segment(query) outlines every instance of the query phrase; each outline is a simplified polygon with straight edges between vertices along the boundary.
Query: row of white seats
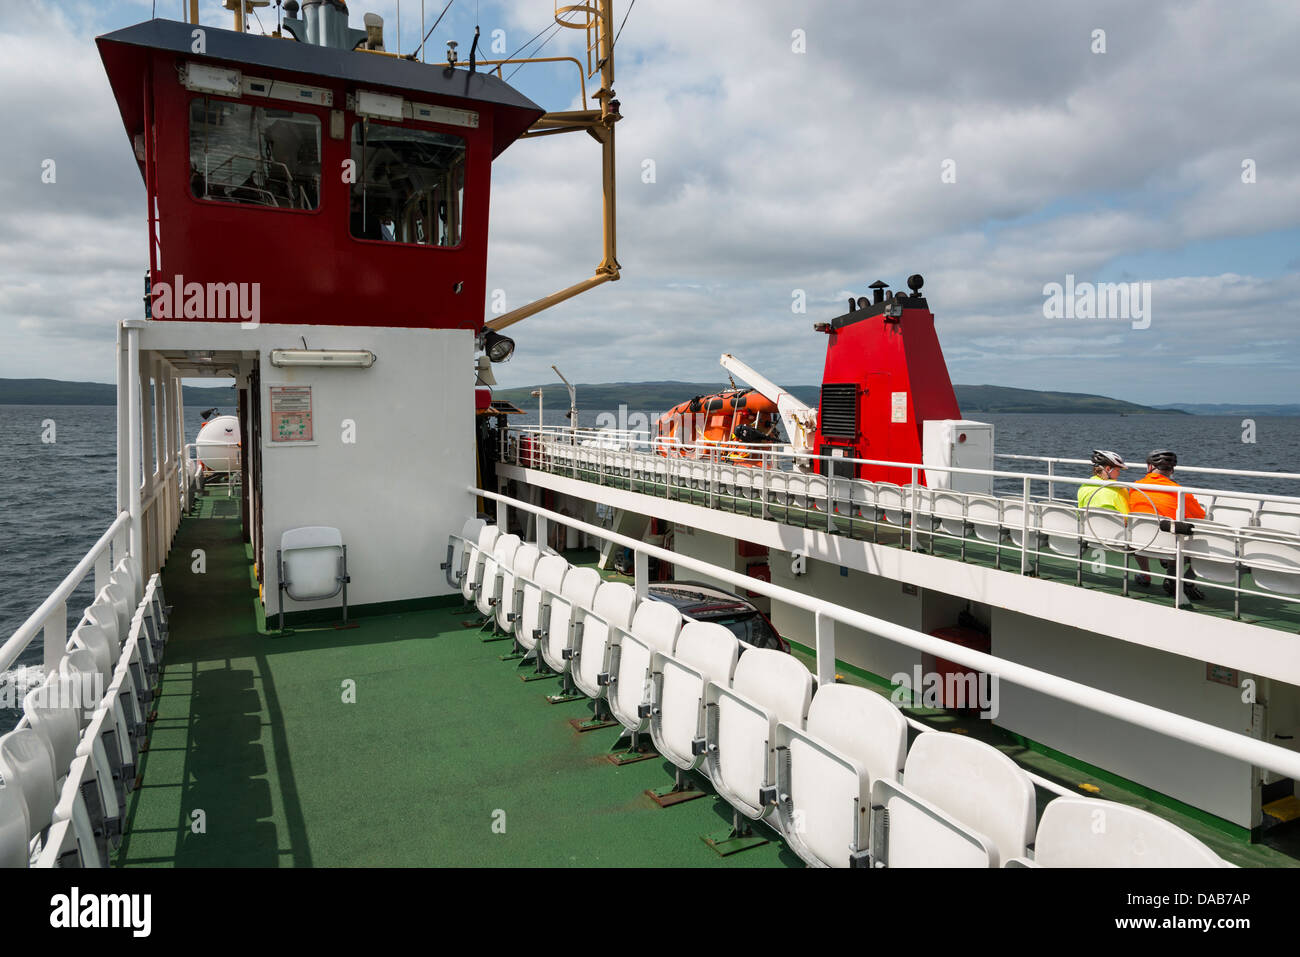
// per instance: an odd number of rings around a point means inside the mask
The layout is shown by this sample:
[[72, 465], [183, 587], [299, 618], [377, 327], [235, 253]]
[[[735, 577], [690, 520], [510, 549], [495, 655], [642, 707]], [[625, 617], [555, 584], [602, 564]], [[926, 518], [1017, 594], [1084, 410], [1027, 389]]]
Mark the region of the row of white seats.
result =
[[1126, 806], [1089, 799], [1057, 798], [1045, 811], [1033, 860], [1036, 808], [1033, 784], [1023, 770], [994, 747], [959, 735], [923, 732], [908, 750], [906, 718], [888, 699], [863, 688], [837, 684], [820, 688], [799, 660], [782, 652], [746, 647], [727, 629], [714, 623], [686, 622], [671, 604], [650, 600], [639, 603], [630, 585], [602, 581], [592, 568], [578, 568], [476, 518], [448, 543], [448, 578], [500, 628], [592, 699], [604, 699], [613, 717], [633, 736], [649, 731], [660, 754], [680, 770], [701, 773], [739, 816], [772, 825], [807, 864], [819, 866], [1223, 866], [1212, 850], [1159, 817]]
[[134, 784], [140, 752], [145, 742], [155, 684], [168, 634], [166, 607], [159, 575], [145, 581], [136, 560], [122, 558], [70, 637], [66, 653], [43, 683], [24, 696], [23, 715], [16, 729], [0, 738], [0, 866], [107, 867], [111, 850], [121, 842], [127, 797]]
[[[792, 472], [763, 472], [747, 467], [701, 460], [671, 459], [640, 451], [599, 452], [555, 444], [557, 464], [607, 469], [618, 474], [651, 476], [666, 480], [671, 476], [696, 488], [716, 482], [723, 490], [742, 495], [766, 491], [779, 503], [824, 505], [830, 488], [834, 489], [836, 506], [846, 505], [861, 517], [884, 517], [893, 524], [902, 524], [904, 516], [915, 513], [926, 522], [925, 530], [932, 530], [934, 523], [946, 521], [945, 530], [960, 536], [962, 529], [955, 521], [965, 518], [986, 528], [1012, 528], [1018, 526], [1021, 499], [933, 489], [926, 486], [838, 479], [830, 486], [825, 476]], [[1286, 536], [1300, 536], [1300, 504], [1262, 501], [1229, 495], [1211, 495], [1198, 497], [1208, 514], [1207, 521], [1237, 528], [1257, 528], [1282, 533]], [[1002, 513], [1008, 506], [1014, 510], [1004, 517]]]
[[[1068, 503], [1032, 502], [1026, 517], [1023, 499], [862, 480], [838, 480], [833, 484], [835, 513], [930, 533], [938, 532], [963, 540], [970, 534], [995, 546], [1007, 541], [1022, 549], [1026, 530], [1031, 534], [1031, 550], [1047, 549], [1077, 560], [1092, 546], [1167, 560], [1175, 555], [1174, 533], [1160, 530], [1158, 517], [1137, 513], [1126, 520], [1120, 513], [1100, 508], [1079, 509]], [[1300, 597], [1300, 505], [1220, 495], [1204, 498], [1209, 518], [1194, 522], [1195, 534], [1184, 539], [1183, 549], [1200, 579], [1227, 586], [1239, 587], [1241, 574], [1250, 571], [1257, 589], [1288, 599]], [[723, 492], [742, 496], [767, 494], [773, 504], [827, 508], [828, 481], [824, 476], [776, 472], [760, 473], [751, 468], [700, 461], [674, 460], [638, 452], [606, 452], [602, 461], [594, 450], [556, 446], [585, 466], [603, 465], [622, 474], [651, 474], [664, 481], [673, 473], [702, 488], [715, 481]]]

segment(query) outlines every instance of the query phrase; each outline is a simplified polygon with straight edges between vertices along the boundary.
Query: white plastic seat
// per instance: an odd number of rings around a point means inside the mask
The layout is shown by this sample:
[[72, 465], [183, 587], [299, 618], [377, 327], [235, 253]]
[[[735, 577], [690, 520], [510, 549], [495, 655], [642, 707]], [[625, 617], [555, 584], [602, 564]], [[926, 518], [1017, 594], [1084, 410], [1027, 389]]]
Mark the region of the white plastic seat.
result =
[[849, 485], [849, 500], [852, 506], [864, 517], [871, 519], [875, 519], [875, 513], [877, 497], [876, 484], [866, 481], [852, 481]]
[[560, 555], [550, 555], [539, 558], [531, 577], [523, 581], [520, 609], [514, 629], [518, 645], [528, 651], [535, 647], [544, 628], [551, 598], [560, 592], [570, 567], [567, 561]]
[[911, 520], [919, 531], [933, 531], [937, 525], [933, 505], [933, 491], [927, 487], [918, 483], [909, 483], [901, 487], [904, 495], [904, 504], [911, 516]]
[[1039, 507], [1039, 527], [1046, 535], [1048, 547], [1053, 551], [1077, 560], [1080, 554], [1081, 536], [1081, 514], [1077, 508], [1067, 505], [1045, 504]]
[[998, 545], [1002, 541], [1001, 533], [1003, 525], [1001, 500], [991, 496], [971, 496], [968, 501], [967, 510], [967, 517], [973, 527], [975, 534], [980, 540]]
[[728, 493], [733, 493], [736, 485], [736, 478], [737, 468], [732, 465], [721, 465], [717, 471], [717, 481], [722, 490]]
[[33, 729], [23, 728], [0, 736], [0, 776], [6, 783], [15, 782], [20, 788], [26, 802], [29, 840], [37, 836], [51, 824], [58, 795], [54, 759], [44, 739]]
[[1273, 540], [1269, 538], [1250, 536], [1242, 542], [1242, 562], [1250, 568], [1255, 585], [1262, 590], [1289, 597], [1300, 596], [1300, 546]]
[[1027, 523], [1023, 500], [1010, 499], [1002, 502], [1002, 518], [1003, 526], [1007, 531], [1013, 544], [1018, 548], [1024, 548], [1025, 530], [1028, 529], [1030, 535], [1031, 549], [1038, 549], [1041, 539], [1038, 522], [1038, 506], [1030, 502]]
[[284, 531], [277, 552], [280, 628], [284, 629], [285, 597], [300, 602], [324, 600], [342, 594], [343, 621], [347, 622], [347, 587], [349, 579], [346, 547], [339, 529], [325, 526], [307, 526]]
[[786, 477], [786, 490], [792, 504], [802, 507], [810, 507], [812, 503], [809, 492], [809, 477], [797, 472], [791, 472]]
[[25, 796], [19, 781], [6, 779], [0, 782], [0, 868], [26, 868], [29, 860], [30, 820]]
[[740, 653], [740, 642], [730, 630], [717, 623], [690, 621], [682, 626], [673, 653], [656, 650], [652, 653], [651, 668], [653, 683], [650, 728], [652, 737], [658, 752], [682, 770], [692, 770], [704, 757], [705, 723], [704, 693], [710, 681], [729, 687]]
[[790, 654], [768, 649], [749, 649], [740, 657], [729, 689], [716, 681], [708, 684], [705, 699], [707, 711], [706, 736], [708, 774], [717, 791], [737, 812], [757, 820], [771, 811], [776, 801], [776, 729], [782, 721], [802, 731], [812, 697], [813, 679], [805, 666]]
[[904, 523], [904, 510], [906, 498], [906, 494], [902, 487], [895, 483], [881, 482], [877, 484], [876, 497], [876, 505], [884, 515], [886, 521], [893, 525], [901, 527]]
[[1221, 868], [1233, 867], [1207, 846], [1170, 822], [1143, 810], [1116, 803], [1087, 798], [1060, 796], [1051, 801], [1044, 810], [1035, 838], [1035, 855], [1032, 862], [1017, 857], [1007, 861], [1007, 866], [1031, 866], [1053, 868]]
[[681, 614], [669, 603], [646, 599], [636, 610], [630, 629], [620, 635], [617, 649], [612, 652], [610, 685], [607, 695], [611, 713], [627, 730], [634, 732], [645, 731], [648, 722], [651, 698], [650, 669], [653, 651], [672, 653], [683, 622]]
[[130, 555], [125, 555], [114, 565], [114, 571], [122, 573], [129, 579], [132, 585], [132, 595], [133, 605], [137, 606], [143, 601], [148, 583], [137, 559]]
[[111, 609], [116, 630], [116, 640], [120, 645], [125, 639], [128, 633], [135, 606], [130, 599], [130, 584], [123, 574], [115, 573], [110, 577], [109, 584], [104, 587], [96, 598], [95, 604], [104, 605]]
[[[809, 507], [816, 505], [825, 508], [828, 496], [828, 483], [824, 476], [814, 474], [804, 477], [805, 487], [804, 493]], [[838, 482], [837, 484], [837, 494], [839, 493]]]
[[1215, 497], [1212, 505], [1207, 508], [1208, 518], [1215, 522], [1239, 528], [1243, 528], [1254, 525], [1261, 505], [1257, 500], [1221, 495]]
[[129, 695], [124, 687], [124, 674], [119, 671], [114, 676], [106, 691], [104, 704], [108, 708], [116, 730], [114, 739], [118, 745], [124, 785], [127, 792], [133, 790], [139, 752], [142, 742], [140, 727], [134, 720], [129, 710]]
[[1237, 528], [1229, 526], [1216, 526], [1206, 522], [1198, 522], [1195, 526], [1195, 533], [1183, 543], [1183, 553], [1190, 558], [1191, 567], [1199, 579], [1220, 584], [1237, 585], [1239, 536]]
[[53, 821], [35, 866], [44, 868], [63, 867], [97, 868], [103, 866], [94, 831], [82, 792], [83, 783], [93, 779], [88, 757], [81, 756], [74, 760], [54, 811]]
[[900, 780], [906, 755], [908, 726], [904, 715], [888, 698], [861, 687], [836, 684], [821, 687], [813, 697], [804, 730], [783, 722], [777, 726], [777, 784], [780, 827], [793, 850], [811, 866], [846, 867], [862, 862], [869, 845], [871, 784], [876, 779]]
[[[126, 671], [129, 689], [135, 696], [135, 709], [137, 716], [141, 717], [148, 711], [153, 698], [153, 692], [149, 677], [157, 673], [157, 662], [154, 656], [155, 648], [150, 636], [142, 629], [136, 636], [128, 636], [123, 646], [119, 650], [120, 654], [115, 669]], [[89, 719], [90, 712], [86, 711], [83, 722]]]
[[480, 531], [476, 540], [467, 550], [469, 554], [465, 575], [461, 584], [462, 597], [468, 602], [476, 602], [481, 588], [486, 561], [492, 553], [500, 533], [499, 527], [495, 525], [485, 525]]
[[459, 535], [449, 535], [445, 560], [441, 567], [444, 572], [448, 585], [455, 590], [461, 590], [464, 582], [473, 547], [486, 523], [483, 519], [475, 517], [466, 520]]
[[1300, 504], [1294, 503], [1270, 502], [1265, 501], [1257, 513], [1257, 523], [1260, 528], [1283, 532], [1293, 535], [1300, 535]]
[[1023, 770], [994, 747], [966, 736], [940, 732], [923, 732], [914, 741], [905, 762], [902, 783], [881, 779], [872, 784], [872, 859], [875, 866], [902, 867], [997, 867], [1010, 858], [1023, 857], [1034, 836], [1035, 798], [1033, 785]]
[[620, 635], [630, 627], [637, 605], [637, 597], [633, 587], [623, 582], [603, 582], [599, 586], [592, 602], [591, 611], [582, 616], [581, 627], [573, 642], [573, 654], [570, 664], [570, 674], [575, 685], [584, 694], [593, 699], [601, 697], [606, 689], [601, 677], [609, 675], [613, 648], [617, 646]]
[[109, 693], [115, 693], [119, 709], [130, 737], [133, 756], [138, 756], [148, 735], [147, 723], [149, 714], [145, 695], [141, 694], [135, 679], [139, 669], [131, 663], [139, 660], [139, 647], [148, 644], [148, 637], [142, 632], [129, 637], [123, 651], [124, 660], [120, 661], [110, 680]]
[[788, 479], [788, 473], [770, 471], [765, 475], [766, 488], [769, 501], [773, 504], [784, 506], [789, 502]]
[[101, 591], [92, 604], [85, 609], [85, 619], [87, 623], [94, 624], [102, 630], [111, 643], [120, 647], [125, 637], [125, 633], [120, 632], [117, 614], [111, 598], [107, 593], [106, 589]]
[[102, 629], [96, 624], [88, 622], [79, 625], [73, 632], [70, 640], [73, 648], [83, 648], [91, 652], [97, 663], [97, 668], [106, 686], [121, 654], [121, 646], [116, 642], [111, 641]]
[[88, 716], [101, 706], [108, 690], [102, 675], [99, 671], [97, 659], [88, 649], [77, 649], [63, 656], [59, 663], [59, 675], [70, 678], [78, 682], [78, 693], [83, 711], [83, 724], [89, 720]]
[[515, 554], [521, 543], [519, 535], [510, 534], [497, 537], [491, 553], [486, 559], [482, 574], [482, 586], [478, 591], [476, 601], [478, 611], [486, 618], [490, 619], [494, 618], [496, 606], [502, 598], [502, 570], [511, 566]]
[[[59, 675], [76, 683], [75, 697], [79, 697], [84, 721], [93, 722], [93, 714], [99, 710], [108, 710], [107, 724], [112, 733], [108, 738], [116, 747], [115, 765], [122, 765], [134, 778], [134, 763], [138, 752], [137, 729], [142, 723], [139, 713], [128, 710], [132, 707], [124, 669], [117, 670], [106, 687], [94, 667], [94, 658], [88, 650], [79, 649], [64, 656], [59, 665]], [[90, 732], [88, 727], [83, 735], [83, 741]]]
[[523, 582], [531, 577], [541, 556], [540, 550], [533, 543], [523, 543], [516, 549], [511, 565], [502, 567], [501, 601], [496, 605], [496, 614], [497, 624], [501, 631], [510, 634], [515, 632], [516, 628], [515, 622], [521, 607]]
[[75, 757], [81, 730], [81, 706], [78, 681], [53, 674], [44, 683], [28, 692], [23, 701], [23, 709], [31, 729], [41, 736], [53, 758], [56, 781], [65, 777]]
[[965, 536], [967, 500], [963, 493], [947, 490], [936, 490], [931, 493], [931, 506], [939, 528], [948, 535], [960, 538]]
[[77, 755], [88, 759], [89, 774], [82, 784], [82, 793], [85, 799], [92, 824], [95, 828], [100, 856], [107, 860], [110, 842], [115, 847], [122, 833], [127, 791], [127, 786], [121, 761], [117, 727], [111, 707], [106, 702], [94, 712], [78, 746]]
[[1169, 559], [1175, 555], [1175, 537], [1172, 531], [1162, 531], [1159, 526], [1162, 520], [1160, 516], [1147, 513], [1130, 513], [1129, 520], [1130, 524], [1129, 537], [1130, 542], [1137, 554], [1148, 558]]
[[1081, 510], [1082, 522], [1082, 533], [1086, 543], [1107, 550], [1127, 550], [1130, 541], [1129, 524], [1125, 514], [1116, 510], [1097, 507], [1089, 507]]
[[541, 659], [555, 672], [564, 672], [569, 664], [567, 656], [573, 637], [573, 624], [585, 610], [590, 609], [601, 584], [600, 575], [594, 568], [571, 568], [567, 573], [560, 593], [552, 598], [539, 647]]

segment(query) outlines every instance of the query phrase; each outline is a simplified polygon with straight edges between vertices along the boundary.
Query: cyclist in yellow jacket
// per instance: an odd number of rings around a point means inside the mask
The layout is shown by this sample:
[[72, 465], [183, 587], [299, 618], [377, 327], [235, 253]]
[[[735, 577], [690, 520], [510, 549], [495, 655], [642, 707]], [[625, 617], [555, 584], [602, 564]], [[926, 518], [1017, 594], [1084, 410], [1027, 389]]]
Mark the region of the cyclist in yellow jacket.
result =
[[[1121, 471], [1126, 467], [1123, 459], [1114, 452], [1106, 450], [1092, 450], [1093, 477], [1109, 483], [1105, 485], [1085, 484], [1079, 486], [1077, 496], [1078, 507], [1082, 509], [1091, 507], [1114, 510], [1126, 515], [1130, 512], [1128, 488], [1111, 484], [1117, 482]], [[1150, 586], [1149, 563], [1145, 556], [1137, 555], [1137, 561], [1142, 572], [1133, 579], [1141, 588]]]

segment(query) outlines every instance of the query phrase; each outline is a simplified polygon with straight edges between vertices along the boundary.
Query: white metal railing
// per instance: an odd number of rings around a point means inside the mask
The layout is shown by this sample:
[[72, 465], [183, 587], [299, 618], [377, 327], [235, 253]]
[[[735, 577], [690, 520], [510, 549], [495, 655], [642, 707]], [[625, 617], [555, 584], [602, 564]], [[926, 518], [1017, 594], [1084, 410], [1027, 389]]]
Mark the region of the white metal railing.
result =
[[[1128, 595], [1130, 576], [1141, 573], [1151, 581], [1171, 582], [1175, 608], [1187, 605], [1187, 584], [1193, 581], [1232, 596], [1234, 614], [1240, 617], [1242, 596], [1300, 601], [1300, 496], [1230, 491], [1215, 488], [1103, 482], [1095, 478], [930, 465], [919, 463], [799, 454], [784, 446], [760, 446], [737, 443], [680, 444], [612, 430], [522, 428], [502, 438], [502, 460], [603, 484], [619, 484], [669, 498], [703, 493], [706, 505], [772, 519], [777, 512], [786, 523], [818, 524], [828, 532], [855, 535], [859, 527], [914, 551], [943, 540], [960, 546], [960, 560], [967, 560], [969, 545], [993, 545], [995, 567], [1001, 569], [1004, 548], [1019, 557], [1020, 574], [1039, 574], [1044, 558], [1073, 564], [1075, 584], [1082, 585], [1085, 566], [1100, 575], [1120, 572], [1122, 592]], [[1100, 535], [1092, 525], [1102, 509], [1082, 509], [1053, 495], [1055, 484], [1120, 487], [1147, 496], [1152, 515], [1124, 519], [1121, 535]], [[907, 484], [869, 481], [836, 474], [862, 465], [894, 469]], [[1188, 496], [1202, 496], [1210, 507], [1210, 518], [1186, 523]], [[1177, 500], [1174, 516], [1161, 516], [1148, 493], [1173, 494]], [[1244, 509], [1248, 522], [1215, 520], [1215, 504], [1239, 514]], [[1020, 495], [993, 494], [997, 481], [1018, 485]], [[1260, 572], [1270, 588], [1246, 587], [1240, 579], [1249, 572], [1258, 586]], [[1144, 570], [1151, 557], [1166, 565], [1164, 573]], [[963, 491], [942, 485], [979, 485], [991, 491]], [[1254, 520], [1264, 514], [1276, 519], [1277, 525], [1261, 525]], [[1292, 473], [1256, 473], [1286, 479]], [[1131, 567], [1135, 555], [1143, 571]], [[1188, 575], [1188, 561], [1199, 571]], [[1034, 493], [1046, 486], [1047, 496]]]
[[498, 527], [506, 528], [509, 508], [536, 516], [538, 540], [542, 542], [546, 524], [551, 522], [633, 551], [637, 596], [645, 596], [648, 586], [648, 558], [655, 558], [811, 613], [815, 624], [815, 673], [821, 686], [835, 682], [835, 629], [838, 624], [989, 674], [1016, 685], [1295, 779], [1300, 773], [1300, 753], [1232, 731], [1014, 662], [955, 644], [891, 622], [608, 530], [512, 497], [470, 486], [467, 493], [496, 503]]
[[68, 601], [87, 576], [93, 573], [95, 594], [107, 585], [113, 568], [128, 552], [130, 514], [123, 510], [82, 559], [45, 600], [0, 647], [0, 671], [8, 670], [39, 633], [43, 635], [43, 668], [47, 674], [53, 670], [66, 650], [69, 634], [67, 625]]
[[[1260, 478], [1280, 480], [1300, 481], [1300, 473], [1292, 472], [1272, 472], [1253, 470], [1245, 470], [1198, 466], [1180, 465], [1177, 470], [1200, 474]], [[1079, 465], [1091, 467], [1091, 460], [1085, 459], [1006, 453], [995, 453], [995, 458], [1014, 460], [1043, 462], [1050, 467], [1057, 463], [1062, 464]], [[1129, 457], [1121, 456], [1124, 461], [1136, 463], [1146, 461], [1144, 456]], [[1048, 475], [1054, 474], [1049, 467]]]

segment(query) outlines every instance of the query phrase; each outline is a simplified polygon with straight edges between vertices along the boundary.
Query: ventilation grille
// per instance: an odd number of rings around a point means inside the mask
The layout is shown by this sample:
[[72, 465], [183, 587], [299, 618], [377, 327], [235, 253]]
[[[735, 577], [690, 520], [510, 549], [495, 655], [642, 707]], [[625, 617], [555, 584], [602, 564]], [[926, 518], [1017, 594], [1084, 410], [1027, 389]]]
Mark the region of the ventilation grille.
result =
[[858, 386], [852, 383], [847, 384], [823, 384], [821, 394], [820, 424], [822, 433], [827, 436], [848, 439], [856, 439], [858, 432]]

